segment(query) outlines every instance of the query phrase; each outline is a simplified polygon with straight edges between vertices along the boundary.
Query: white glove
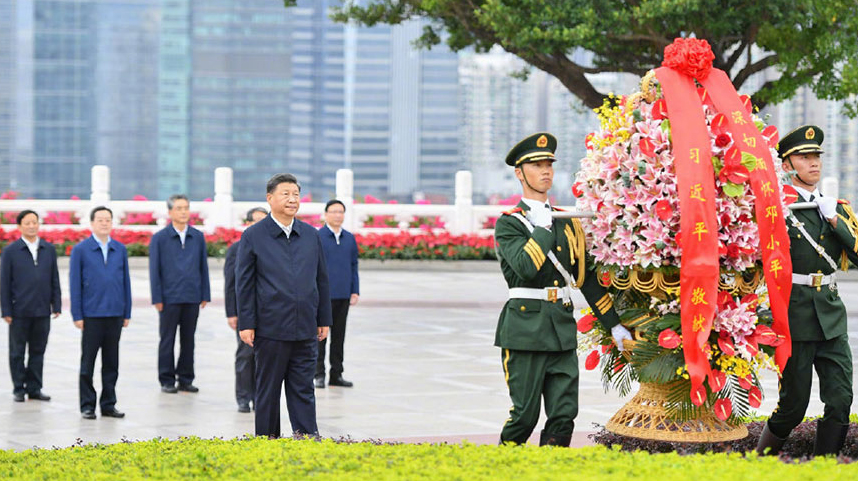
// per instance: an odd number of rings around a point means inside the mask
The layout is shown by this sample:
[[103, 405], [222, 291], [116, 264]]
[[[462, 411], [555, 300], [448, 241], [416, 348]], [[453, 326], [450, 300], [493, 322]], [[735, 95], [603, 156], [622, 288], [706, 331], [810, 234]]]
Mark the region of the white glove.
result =
[[611, 330], [611, 333], [615, 343], [620, 351], [624, 351], [623, 340], [627, 339], [631, 341], [633, 338], [631, 334], [625, 327], [620, 324], [616, 324]]
[[815, 201], [817, 203], [819, 210], [823, 217], [827, 219], [833, 219], [836, 215], [836, 210], [838, 202], [836, 198], [830, 197], [819, 196], [821, 197], [816, 198]]
[[550, 229], [552, 224], [552, 220], [551, 211], [547, 209], [532, 209], [528, 214], [529, 219], [533, 225], [545, 228]]

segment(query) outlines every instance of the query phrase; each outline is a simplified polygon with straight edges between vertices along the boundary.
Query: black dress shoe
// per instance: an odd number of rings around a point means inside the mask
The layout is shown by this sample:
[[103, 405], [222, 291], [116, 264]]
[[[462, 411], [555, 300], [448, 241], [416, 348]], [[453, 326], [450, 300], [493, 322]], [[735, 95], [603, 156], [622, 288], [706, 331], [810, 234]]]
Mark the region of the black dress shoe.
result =
[[165, 393], [176, 393], [179, 391], [178, 390], [175, 386], [171, 385], [162, 385], [161, 387], [161, 391]]
[[191, 384], [179, 384], [178, 386], [178, 390], [180, 391], [192, 393], [196, 393], [200, 390], [197, 387]]
[[88, 419], [92, 420], [97, 418], [96, 414], [95, 414], [94, 410], [86, 410], [81, 413], [83, 419]]
[[14, 401], [17, 402], [25, 402], [25, 398], [23, 393], [14, 393]]
[[324, 377], [315, 377], [314, 380], [314, 384], [315, 388], [319, 388], [321, 389], [326, 387]]
[[329, 386], [348, 387], [353, 387], [353, 383], [344, 379], [341, 375], [336, 377], [332, 377], [329, 381]]
[[103, 410], [102, 411], [102, 417], [123, 418], [124, 418], [125, 414], [125, 413], [119, 411], [114, 408], [115, 409]]
[[30, 400], [51, 401], [51, 397], [39, 391], [39, 392], [27, 394]]
[[249, 403], [242, 403], [238, 405], [238, 412], [241, 413], [250, 413], [251, 411], [251, 407], [250, 409]]

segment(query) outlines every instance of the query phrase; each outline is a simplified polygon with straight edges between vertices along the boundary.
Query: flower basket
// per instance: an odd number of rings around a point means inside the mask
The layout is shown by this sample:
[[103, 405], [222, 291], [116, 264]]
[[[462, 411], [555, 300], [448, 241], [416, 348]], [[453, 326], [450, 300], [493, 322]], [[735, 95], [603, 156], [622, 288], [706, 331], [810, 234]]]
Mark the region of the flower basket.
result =
[[640, 381], [640, 392], [613, 417], [607, 428], [618, 434], [657, 440], [704, 442], [737, 439], [748, 434], [740, 420], [762, 401], [759, 376], [763, 370], [782, 370], [791, 351], [787, 316], [791, 267], [784, 215], [787, 208], [782, 186], [785, 175], [776, 159], [777, 130], [754, 114], [749, 98], [737, 94], [725, 73], [712, 68], [713, 53], [704, 40], [678, 39], [666, 49], [664, 65], [643, 77], [638, 93], [609, 99], [598, 111], [601, 128], [586, 137], [587, 154], [572, 190], [580, 206], [596, 215], [585, 223], [590, 253], [595, 257], [599, 282], [610, 289], [622, 324], [632, 331], [635, 339], [623, 353], [614, 346], [610, 333], [588, 319], [579, 321], [579, 350], [590, 351], [585, 367], [601, 365], [603, 382], [625, 396]]
[[731, 441], [742, 439], [749, 434], [745, 425], [735, 426], [720, 419], [712, 411], [703, 410], [693, 419], [679, 420], [669, 414], [671, 403], [671, 385], [654, 383], [642, 383], [637, 394], [612, 417], [605, 427], [610, 431], [624, 436], [662, 441], [706, 443]]

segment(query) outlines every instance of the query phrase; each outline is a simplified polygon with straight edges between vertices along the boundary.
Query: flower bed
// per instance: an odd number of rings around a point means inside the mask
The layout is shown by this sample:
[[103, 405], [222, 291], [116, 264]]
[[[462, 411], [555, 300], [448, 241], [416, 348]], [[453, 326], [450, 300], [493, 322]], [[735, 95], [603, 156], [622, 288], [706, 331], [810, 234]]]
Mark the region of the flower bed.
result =
[[[403, 231], [393, 234], [356, 235], [360, 257], [367, 259], [393, 259], [491, 260], [495, 259], [494, 241], [492, 236], [465, 235], [455, 236], [446, 233], [433, 234], [429, 233], [414, 235]], [[73, 246], [91, 235], [88, 230], [41, 230], [40, 237], [54, 244], [60, 256], [69, 256]], [[152, 233], [117, 229], [111, 233], [112, 238], [126, 245], [130, 256], [147, 256]], [[209, 257], [223, 257], [230, 245], [240, 239], [242, 231], [235, 229], [225, 229], [221, 228], [206, 236]], [[15, 230], [0, 230], [0, 249], [19, 238], [20, 233]]]
[[[709, 452], [722, 452], [749, 453], [756, 450], [760, 434], [765, 424], [765, 419], [747, 423], [748, 436], [732, 442], [710, 443], [689, 443], [658, 441], [627, 437], [615, 434], [603, 429], [591, 436], [595, 442], [609, 448], [618, 447], [625, 451], [645, 451], [653, 454], [660, 453], [676, 453], [686, 455]], [[811, 457], [813, 452], [816, 434], [816, 420], [807, 420], [798, 425], [791, 433], [780, 454], [780, 458], [785, 461], [796, 459], [807, 459]], [[850, 416], [851, 423], [846, 441], [839, 457], [839, 461], [851, 463], [858, 459], [858, 415], [854, 414]]]
[[0, 451], [0, 470], [4, 477], [21, 481], [33, 479], [68, 480], [91, 479], [177, 479], [246, 480], [266, 479], [389, 480], [397, 479], [420, 480], [576, 479], [618, 481], [657, 478], [661, 479], [702, 481], [731, 479], [778, 480], [790, 479], [817, 480], [854, 479], [858, 474], [858, 464], [839, 464], [830, 459], [817, 459], [804, 463], [784, 463], [773, 457], [760, 458], [738, 454], [706, 454], [687, 456], [671, 453], [651, 455], [645, 451], [628, 452], [597, 446], [574, 449], [501, 446], [385, 444], [375, 442], [270, 440], [257, 438], [246, 440], [206, 440], [188, 438], [175, 441], [159, 439], [141, 442], [83, 446], [52, 450]]

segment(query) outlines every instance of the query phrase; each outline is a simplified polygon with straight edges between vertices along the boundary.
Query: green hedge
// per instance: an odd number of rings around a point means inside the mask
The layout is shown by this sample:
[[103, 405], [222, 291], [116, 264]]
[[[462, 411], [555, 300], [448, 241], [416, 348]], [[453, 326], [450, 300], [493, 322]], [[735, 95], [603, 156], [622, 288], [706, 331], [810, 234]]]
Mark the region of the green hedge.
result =
[[674, 453], [651, 455], [645, 452], [628, 453], [597, 446], [574, 449], [500, 446], [452, 445], [382, 445], [365, 442], [351, 443], [256, 439], [223, 441], [191, 438], [177, 441], [158, 440], [110, 445], [81, 446], [56, 450], [0, 451], [0, 478], [20, 480], [37, 479], [66, 480], [201, 479], [257, 480], [266, 479], [378, 480], [399, 479], [454, 480], [513, 480], [538, 479], [552, 480], [571, 479], [618, 481], [636, 479], [649, 481], [658, 480], [720, 481], [741, 480], [853, 480], [858, 478], [858, 463], [840, 465], [833, 459], [816, 459], [803, 463], [784, 463], [774, 458], [743, 457], [738, 454], [713, 454], [682, 456]]

